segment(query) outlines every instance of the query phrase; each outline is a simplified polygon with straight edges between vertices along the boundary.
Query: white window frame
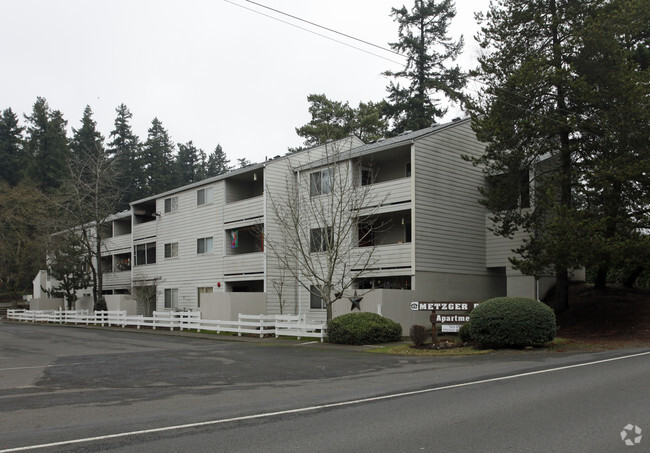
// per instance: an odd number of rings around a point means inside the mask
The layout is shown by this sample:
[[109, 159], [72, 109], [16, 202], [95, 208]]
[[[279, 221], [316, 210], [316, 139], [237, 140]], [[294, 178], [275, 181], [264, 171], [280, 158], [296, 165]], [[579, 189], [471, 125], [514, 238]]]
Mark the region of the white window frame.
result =
[[202, 206], [212, 204], [214, 201], [214, 186], [210, 186], [197, 190], [197, 206]]
[[173, 213], [178, 211], [178, 196], [172, 196], [174, 197], [169, 197], [164, 199], [164, 213], [167, 214]]
[[332, 191], [331, 183], [332, 181], [332, 169], [329, 168], [310, 173], [310, 195], [311, 197], [330, 194]]
[[178, 288], [166, 288], [164, 291], [164, 308], [170, 310], [178, 308]]
[[324, 252], [329, 250], [328, 246], [330, 242], [333, 242], [332, 236], [333, 232], [331, 227], [322, 227], [320, 228], [312, 228], [310, 231], [310, 252], [315, 253]]
[[[155, 264], [157, 260], [156, 254], [156, 242], [151, 242], [147, 243], [135, 244], [133, 252], [134, 254], [133, 259], [136, 266]], [[144, 263], [139, 262], [138, 257], [138, 248], [143, 246], [144, 250]], [[154, 252], [152, 257], [153, 261], [149, 261], [149, 250], [153, 248]]]
[[213, 246], [214, 241], [212, 236], [209, 237], [197, 238], [197, 254], [212, 254], [214, 250]]
[[[167, 259], [177, 258], [178, 256], [178, 242], [174, 242], [170, 243], [165, 243], [164, 246], [164, 258]], [[169, 251], [170, 253], [167, 252]]]

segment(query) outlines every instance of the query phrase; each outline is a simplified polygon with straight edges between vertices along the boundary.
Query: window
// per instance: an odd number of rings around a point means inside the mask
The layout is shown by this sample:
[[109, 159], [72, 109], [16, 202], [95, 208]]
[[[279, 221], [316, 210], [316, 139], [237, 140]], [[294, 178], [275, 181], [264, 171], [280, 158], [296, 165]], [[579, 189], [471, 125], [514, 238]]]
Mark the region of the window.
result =
[[213, 203], [214, 199], [213, 191], [213, 187], [211, 186], [197, 191], [197, 206]]
[[164, 257], [166, 258], [170, 258], [177, 257], [178, 255], [178, 242], [174, 242], [176, 243], [168, 243], [164, 245]]
[[405, 177], [411, 177], [411, 162], [406, 162], [405, 167]]
[[156, 242], [150, 243], [135, 245], [135, 264], [136, 266], [156, 263]]
[[201, 238], [197, 239], [197, 254], [213, 253], [213, 238], [211, 237], [207, 237], [205, 238]]
[[310, 309], [326, 309], [325, 303], [322, 298], [318, 294], [320, 293], [320, 289], [312, 285], [310, 288]]
[[329, 169], [316, 172], [310, 174], [310, 196], [315, 196], [320, 195], [327, 194], [331, 193], [331, 170]]
[[164, 289], [164, 309], [174, 309], [178, 307], [178, 288], [172, 289]]
[[330, 250], [332, 246], [333, 242], [332, 228], [317, 228], [315, 229], [311, 229], [310, 234], [310, 252], [320, 252]]
[[174, 197], [166, 198], [164, 201], [164, 211], [165, 213], [169, 213], [176, 212], [178, 209], [178, 198], [179, 197], [175, 196]]
[[362, 167], [360, 168], [361, 174], [361, 185], [364, 186], [368, 185], [373, 184], [374, 180], [374, 177], [371, 168], [367, 167]]
[[201, 297], [202, 294], [209, 294], [213, 293], [213, 287], [198, 287], [197, 290], [197, 306], [200, 307]]

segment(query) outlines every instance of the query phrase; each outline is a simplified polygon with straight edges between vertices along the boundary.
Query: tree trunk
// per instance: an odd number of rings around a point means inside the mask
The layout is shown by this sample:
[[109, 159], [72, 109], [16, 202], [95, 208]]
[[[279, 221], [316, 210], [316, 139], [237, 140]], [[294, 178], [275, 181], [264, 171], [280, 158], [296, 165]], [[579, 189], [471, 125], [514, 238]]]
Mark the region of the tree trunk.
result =
[[327, 322], [329, 325], [329, 323], [332, 319], [332, 303], [334, 302], [327, 302], [326, 305]]
[[103, 282], [102, 255], [101, 251], [103, 239], [101, 233], [101, 229], [103, 225], [97, 221], [96, 228], [96, 241], [95, 245], [96, 249], [95, 251], [96, 259], [96, 268], [97, 280], [96, 278], [97, 296], [96, 301], [103, 296]]
[[568, 290], [569, 286], [568, 270], [564, 269], [556, 268], [556, 280], [555, 295], [554, 310], [556, 314], [564, 311], [568, 308], [569, 298]]
[[601, 290], [605, 290], [607, 286], [607, 278], [609, 267], [608, 265], [601, 264], [598, 269], [597, 274], [595, 280], [595, 288]]

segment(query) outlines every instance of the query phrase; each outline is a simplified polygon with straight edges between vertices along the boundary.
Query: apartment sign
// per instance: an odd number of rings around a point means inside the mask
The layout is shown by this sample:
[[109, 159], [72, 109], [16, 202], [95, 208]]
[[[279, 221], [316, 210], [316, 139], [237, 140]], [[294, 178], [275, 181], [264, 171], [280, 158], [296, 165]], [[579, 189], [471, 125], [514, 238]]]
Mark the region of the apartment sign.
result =
[[441, 324], [441, 332], [458, 332], [462, 324], [469, 322], [470, 318], [469, 313], [473, 308], [479, 305], [479, 303], [469, 302], [423, 302], [413, 301], [411, 304], [411, 311], [428, 311], [432, 312], [430, 318], [432, 323]]
[[419, 302], [415, 301], [411, 303], [411, 311], [424, 311], [447, 312], [464, 312], [471, 311], [475, 307], [479, 305], [479, 303], [467, 302], [458, 303], [452, 302]]

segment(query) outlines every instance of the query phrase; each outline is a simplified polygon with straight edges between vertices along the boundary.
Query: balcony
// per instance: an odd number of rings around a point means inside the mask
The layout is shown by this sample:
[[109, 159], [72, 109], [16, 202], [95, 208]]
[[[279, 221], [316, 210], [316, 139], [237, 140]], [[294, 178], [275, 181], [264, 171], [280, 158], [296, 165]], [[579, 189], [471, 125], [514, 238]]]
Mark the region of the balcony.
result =
[[232, 255], [224, 256], [224, 277], [228, 280], [244, 279], [249, 280], [253, 276], [264, 276], [264, 252], [258, 252], [256, 253], [249, 253], [237, 255]]
[[370, 185], [369, 201], [368, 205], [374, 206], [381, 205], [378, 212], [387, 212], [394, 209], [404, 209], [406, 204], [411, 202], [411, 177], [402, 178], [373, 184]]
[[256, 197], [242, 200], [226, 204], [224, 208], [224, 224], [245, 223], [249, 224], [256, 223], [252, 220], [263, 218], [264, 206], [264, 196], [258, 196]]
[[[370, 276], [374, 274], [389, 275], [395, 275], [410, 274], [412, 271], [412, 243], [398, 243], [396, 244], [380, 245], [375, 247], [370, 268], [363, 274]], [[359, 256], [364, 253], [368, 253], [371, 249], [367, 247], [359, 247], [354, 250], [354, 255]]]

